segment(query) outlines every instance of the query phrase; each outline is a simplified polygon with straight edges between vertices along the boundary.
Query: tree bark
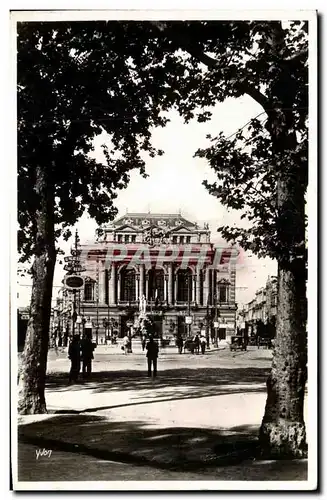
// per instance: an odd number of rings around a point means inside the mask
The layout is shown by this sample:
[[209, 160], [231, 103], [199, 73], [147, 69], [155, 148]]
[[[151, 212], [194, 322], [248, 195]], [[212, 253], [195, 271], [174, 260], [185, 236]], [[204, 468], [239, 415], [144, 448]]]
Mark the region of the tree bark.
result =
[[[263, 456], [272, 458], [304, 458], [307, 454], [306, 433], [303, 413], [305, 388], [307, 378], [306, 293], [305, 208], [305, 195], [307, 175], [307, 163], [306, 159], [296, 162], [291, 157], [297, 147], [296, 134], [286, 132], [291, 130], [292, 114], [279, 112], [272, 116], [270, 129], [277, 161], [278, 178], [277, 195], [278, 218], [277, 225], [277, 237], [281, 250], [278, 262], [278, 289], [276, 335], [271, 374], [267, 382], [267, 398], [265, 412], [260, 431], [260, 442]], [[280, 118], [285, 126], [281, 127]]]
[[306, 331], [303, 319], [303, 310], [305, 298], [305, 282], [300, 272], [284, 268], [279, 264], [278, 275], [278, 305], [276, 329], [276, 338], [271, 373], [267, 382], [267, 398], [265, 412], [260, 431], [260, 443], [263, 456], [273, 458], [304, 458], [307, 452], [306, 435], [303, 413], [306, 376]]
[[45, 168], [36, 167], [36, 185], [35, 189], [39, 202], [39, 207], [35, 215], [36, 226], [35, 249], [35, 256], [32, 271], [33, 278], [30, 313], [24, 349], [19, 372], [19, 387], [18, 410], [19, 414], [29, 414], [46, 413], [45, 390], [46, 371], [49, 336], [49, 329], [53, 279], [56, 257], [54, 227], [54, 198], [51, 184], [48, 180], [49, 173]]

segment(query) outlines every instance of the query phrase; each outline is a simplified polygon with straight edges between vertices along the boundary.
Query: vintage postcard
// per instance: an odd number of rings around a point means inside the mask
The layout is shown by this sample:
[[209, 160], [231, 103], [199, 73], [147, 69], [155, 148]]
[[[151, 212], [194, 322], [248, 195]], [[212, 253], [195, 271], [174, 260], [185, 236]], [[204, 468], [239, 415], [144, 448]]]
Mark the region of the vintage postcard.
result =
[[316, 295], [317, 97], [317, 12], [304, 10], [276, 11], [38, 10], [11, 12], [12, 83], [17, 104], [13, 171], [17, 173], [17, 219], [13, 225], [12, 267], [11, 312], [11, 393], [12, 483], [13, 490], [313, 490], [317, 488], [317, 299]]

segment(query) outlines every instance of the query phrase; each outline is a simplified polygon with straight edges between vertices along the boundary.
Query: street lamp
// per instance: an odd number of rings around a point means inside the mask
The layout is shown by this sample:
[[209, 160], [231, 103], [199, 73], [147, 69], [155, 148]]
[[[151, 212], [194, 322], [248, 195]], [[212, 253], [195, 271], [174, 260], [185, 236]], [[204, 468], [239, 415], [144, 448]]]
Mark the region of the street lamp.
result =
[[190, 292], [191, 278], [192, 278], [190, 274], [191, 273], [188, 273], [187, 280], [187, 303], [188, 301], [187, 308], [187, 315], [185, 319], [185, 323], [187, 324], [187, 335], [189, 339], [191, 336], [191, 325], [192, 323], [191, 310]]
[[210, 349], [210, 343], [209, 326], [209, 298], [207, 298], [206, 313], [205, 319], [206, 333], [206, 348], [209, 349]]
[[107, 337], [109, 341], [110, 332], [109, 328], [110, 322], [110, 284], [109, 282], [111, 278], [111, 274], [112, 272], [110, 267], [107, 271], [107, 280], [108, 286], [107, 291], [108, 289], [107, 298], [107, 310], [108, 320], [107, 325], [108, 323]]
[[218, 315], [219, 313], [217, 311], [217, 294], [216, 292], [214, 296], [215, 314], [214, 324], [215, 334], [215, 344], [214, 342], [215, 347], [218, 347], [218, 324], [219, 326], [218, 319]]

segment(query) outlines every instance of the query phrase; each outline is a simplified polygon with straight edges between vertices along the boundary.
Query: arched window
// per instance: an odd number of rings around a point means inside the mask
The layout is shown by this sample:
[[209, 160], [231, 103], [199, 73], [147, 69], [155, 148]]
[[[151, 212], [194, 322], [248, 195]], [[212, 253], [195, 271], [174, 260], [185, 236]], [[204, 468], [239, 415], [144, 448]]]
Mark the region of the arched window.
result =
[[179, 269], [177, 273], [177, 302], [187, 302], [192, 300], [192, 273], [190, 269]]
[[227, 289], [226, 285], [220, 285], [219, 288], [219, 302], [223, 302], [223, 303], [227, 302]]
[[121, 270], [120, 276], [121, 278], [121, 295], [120, 300], [128, 302], [131, 302], [136, 300], [136, 292], [135, 287], [136, 277], [136, 273], [134, 269], [127, 269], [126, 267]]
[[157, 298], [158, 301], [162, 302], [164, 299], [164, 271], [161, 269], [150, 269], [148, 275], [149, 284], [148, 285], [148, 296], [150, 300], [154, 300]]
[[87, 278], [85, 279], [84, 290], [84, 301], [88, 302], [93, 301], [94, 301], [94, 288], [95, 282], [89, 278]]
[[228, 280], [224, 279], [218, 282], [218, 299], [220, 303], [227, 303], [229, 300], [229, 287], [230, 283]]

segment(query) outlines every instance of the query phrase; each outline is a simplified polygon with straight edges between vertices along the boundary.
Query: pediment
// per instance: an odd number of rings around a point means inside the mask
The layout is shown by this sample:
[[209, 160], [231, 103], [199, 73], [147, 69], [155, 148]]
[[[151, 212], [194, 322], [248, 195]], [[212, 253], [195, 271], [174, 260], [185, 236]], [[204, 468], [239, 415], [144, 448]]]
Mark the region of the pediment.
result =
[[175, 234], [176, 233], [185, 233], [185, 232], [189, 233], [193, 233], [193, 231], [189, 230], [191, 229], [185, 226], [186, 225], [182, 225], [178, 227], [173, 229], [173, 233]]
[[218, 281], [219, 286], [220, 285], [231, 285], [231, 283], [228, 279], [224, 278], [220, 279]]
[[96, 282], [94, 279], [88, 276], [87, 275], [84, 279], [85, 284], [88, 283], [92, 283], [92, 284]]
[[115, 232], [127, 232], [134, 231], [134, 232], [138, 229], [130, 225], [124, 224], [120, 226], [115, 228]]
[[196, 223], [189, 221], [186, 219], [182, 217], [181, 216], [180, 222], [182, 222], [183, 226], [186, 227], [194, 228], [196, 227]]

